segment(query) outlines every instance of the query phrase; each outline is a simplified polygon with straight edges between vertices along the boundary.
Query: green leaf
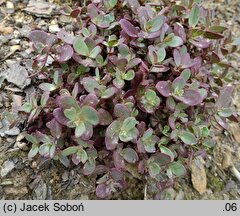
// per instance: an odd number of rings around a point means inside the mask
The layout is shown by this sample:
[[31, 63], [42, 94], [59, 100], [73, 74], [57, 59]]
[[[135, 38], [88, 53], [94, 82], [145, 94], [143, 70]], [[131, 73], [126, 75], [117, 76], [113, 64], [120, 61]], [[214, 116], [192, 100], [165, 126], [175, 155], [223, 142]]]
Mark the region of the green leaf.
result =
[[49, 153], [51, 146], [50, 144], [42, 144], [39, 148], [39, 154], [43, 156], [47, 156]]
[[216, 144], [213, 139], [207, 139], [203, 141], [203, 145], [209, 148], [213, 148]]
[[104, 8], [105, 6], [107, 10], [109, 10], [113, 8], [114, 8], [117, 3], [117, 0], [103, 0]]
[[94, 93], [95, 91], [95, 89], [99, 89], [100, 87], [99, 83], [93, 78], [87, 77], [86, 77], [82, 79], [81, 82], [81, 83], [84, 87], [86, 91], [90, 93]]
[[101, 47], [100, 46], [96, 46], [90, 53], [89, 57], [95, 59], [97, 56], [97, 54], [98, 56], [101, 51]]
[[74, 50], [79, 54], [85, 56], [89, 56], [89, 49], [85, 42], [84, 41], [81, 37], [76, 37], [74, 41], [73, 46]]
[[119, 137], [122, 142], [128, 142], [133, 140], [137, 138], [138, 134], [138, 130], [135, 128], [132, 129], [127, 131], [121, 130], [119, 134]]
[[104, 65], [104, 60], [102, 55], [98, 55], [96, 58], [96, 62], [100, 65]]
[[159, 174], [161, 170], [160, 166], [156, 163], [155, 162], [151, 162], [148, 166], [148, 170], [151, 177], [154, 178]]
[[160, 47], [157, 51], [157, 62], [160, 63], [164, 60], [166, 56], [166, 52], [164, 48], [162, 47]]
[[155, 102], [154, 101], [156, 100], [156, 96], [157, 96], [155, 91], [151, 90], [152, 89], [147, 89], [146, 93], [145, 91], [145, 98], [146, 96], [147, 100]]
[[164, 23], [164, 17], [162, 16], [156, 16], [156, 17], [152, 19], [145, 24], [145, 29], [149, 32], [155, 32], [159, 30], [160, 30], [160, 29]]
[[76, 108], [74, 109], [79, 110], [79, 106], [77, 102], [73, 97], [69, 96], [62, 96], [60, 99], [60, 104], [61, 108], [65, 109]]
[[30, 103], [26, 102], [22, 107], [22, 111], [27, 112], [25, 113], [30, 113], [32, 109], [32, 105]]
[[176, 36], [172, 33], [168, 35], [164, 40], [164, 41], [168, 46], [173, 47], [177, 47], [182, 45], [183, 44], [183, 40], [178, 36]]
[[174, 159], [174, 155], [172, 151], [168, 148], [164, 146], [160, 146], [160, 148], [161, 152], [170, 156], [172, 162]]
[[44, 91], [53, 91], [57, 88], [55, 84], [47, 83], [41, 83], [39, 86], [39, 88], [43, 90]]
[[80, 122], [75, 129], [75, 135], [77, 138], [83, 135], [83, 134], [86, 130], [85, 124], [82, 122]]
[[178, 162], [173, 162], [170, 164], [170, 168], [172, 172], [172, 173], [178, 177], [183, 176], [186, 172], [186, 170], [184, 166]]
[[189, 24], [191, 27], [195, 27], [198, 23], [200, 16], [200, 8], [197, 4], [193, 6], [190, 12], [189, 18], [188, 22], [189, 20]]
[[202, 136], [204, 137], [208, 137], [209, 135], [209, 131], [207, 127], [205, 126], [204, 125], [201, 129]]
[[78, 118], [78, 114], [75, 108], [72, 107], [72, 108], [64, 110], [64, 114], [69, 120], [74, 121]]
[[89, 37], [90, 35], [90, 33], [87, 28], [83, 27], [85, 28], [82, 28], [82, 33], [84, 36], [85, 37]]
[[133, 79], [135, 75], [135, 72], [133, 70], [129, 70], [124, 76], [124, 79], [129, 81]]
[[39, 150], [38, 146], [36, 145], [38, 144], [33, 144], [31, 149], [28, 154], [28, 158], [32, 158], [36, 156]]
[[230, 117], [232, 114], [232, 109], [230, 108], [224, 108], [218, 111], [218, 115], [222, 117]]
[[106, 131], [106, 137], [112, 138], [117, 134], [118, 136], [118, 133], [121, 127], [121, 122], [117, 120], [116, 120], [112, 122], [108, 127]]
[[125, 119], [122, 125], [121, 130], [125, 131], [126, 132], [134, 128], [137, 123], [137, 119], [136, 121], [135, 117], [129, 117]]
[[145, 131], [142, 137], [142, 140], [145, 141], [150, 138], [153, 134], [153, 130], [154, 129], [150, 128], [149, 129]]
[[182, 131], [179, 135], [180, 139], [186, 144], [189, 145], [193, 145], [197, 143], [197, 140], [195, 136], [193, 136], [195, 135], [191, 133], [186, 131]]
[[86, 121], [92, 125], [97, 125], [99, 123], [99, 119], [97, 111], [93, 108], [89, 106], [83, 106], [81, 110], [81, 117], [82, 115], [85, 120]]
[[168, 97], [166, 101], [166, 103], [167, 107], [168, 107], [173, 110], [175, 109], [176, 105], [176, 103], [174, 99], [172, 98], [174, 97]]
[[204, 37], [208, 38], [209, 39], [217, 39], [215, 40], [219, 39], [223, 39], [224, 37], [224, 35], [214, 32], [206, 31], [204, 33]]
[[185, 79], [182, 77], [180, 76], [176, 78], [173, 82], [171, 87], [174, 92], [174, 94], [178, 94], [176, 95], [183, 93], [183, 89], [186, 83]]
[[54, 74], [53, 78], [55, 85], [58, 85], [59, 83], [59, 71], [55, 71]]
[[27, 134], [26, 133], [25, 137], [27, 140], [28, 141], [32, 143], [33, 144], [38, 144], [38, 141], [34, 136]]
[[81, 148], [76, 152], [78, 153], [76, 153], [78, 158], [80, 158], [80, 159], [83, 164], [86, 163], [87, 159], [88, 161], [88, 156], [85, 150]]
[[111, 87], [107, 89], [101, 94], [101, 98], [106, 99], [111, 97], [115, 94], [116, 90], [114, 87]]
[[186, 82], [190, 77], [191, 75], [191, 71], [188, 69], [186, 69], [182, 71], [181, 76], [182, 77], [183, 77]]
[[225, 32], [223, 31], [227, 30], [227, 28], [223, 26], [213, 26], [209, 27], [209, 30], [213, 32], [220, 33]]
[[138, 161], [138, 159], [139, 159], [137, 154], [136, 151], [131, 148], [126, 148], [122, 150], [122, 155], [125, 160], [130, 163], [134, 163]]
[[78, 151], [79, 147], [75, 146], [70, 146], [72, 147], [69, 147], [63, 150], [61, 153], [62, 156], [66, 157], [75, 153]]

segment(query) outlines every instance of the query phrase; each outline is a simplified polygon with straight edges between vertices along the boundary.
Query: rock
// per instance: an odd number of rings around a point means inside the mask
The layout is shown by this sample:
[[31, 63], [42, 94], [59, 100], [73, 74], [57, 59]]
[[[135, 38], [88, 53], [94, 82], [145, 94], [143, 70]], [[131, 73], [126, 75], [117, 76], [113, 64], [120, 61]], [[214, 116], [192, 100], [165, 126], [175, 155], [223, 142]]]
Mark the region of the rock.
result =
[[60, 29], [58, 25], [59, 24], [53, 24], [49, 26], [49, 32], [52, 33], [56, 33], [60, 31]]
[[0, 136], [3, 137], [5, 136], [5, 132], [8, 130], [9, 126], [9, 122], [5, 119], [4, 118], [1, 122], [0, 132]]
[[27, 151], [28, 149], [27, 144], [24, 142], [16, 142], [16, 144], [15, 145], [20, 149], [24, 151]]
[[15, 136], [19, 134], [20, 133], [20, 129], [16, 127], [14, 127], [10, 129], [5, 131], [5, 134], [11, 136]]
[[14, 165], [13, 161], [8, 160], [4, 162], [2, 166], [1, 173], [0, 172], [2, 179], [4, 177], [14, 169]]
[[192, 161], [190, 166], [191, 170], [191, 178], [193, 186], [200, 194], [202, 194], [206, 191], [207, 183], [206, 173], [204, 165], [204, 160], [200, 157], [198, 157], [193, 160]]
[[25, 11], [38, 17], [49, 17], [53, 14], [53, 10], [56, 6], [53, 3], [47, 2], [40, 0], [30, 0], [29, 3], [25, 9]]
[[7, 1], [6, 4], [7, 12], [10, 14], [14, 13], [14, 5], [11, 1]]
[[22, 96], [14, 94], [12, 96], [12, 101], [14, 102], [11, 103], [12, 107], [12, 111], [16, 113], [18, 112], [18, 111], [22, 106], [22, 99], [23, 101]]
[[7, 35], [13, 33], [13, 28], [8, 26], [4, 26], [3, 24], [0, 24], [0, 33], [4, 34], [2, 35]]
[[69, 172], [68, 171], [64, 171], [64, 173], [62, 175], [62, 179], [63, 181], [67, 181], [69, 178]]
[[221, 153], [223, 154], [222, 167], [224, 169], [228, 169], [231, 165], [232, 167], [232, 156], [231, 152], [227, 149], [226, 149]]
[[[11, 45], [11, 46], [20, 44], [21, 40], [22, 39], [11, 39], [13, 40], [9, 41], [9, 45]], [[19, 48], [18, 47], [18, 49], [19, 49]]]
[[47, 196], [47, 192], [48, 192], [46, 184], [42, 181], [44, 180], [40, 180], [36, 187], [35, 187], [34, 191], [36, 196], [35, 199], [40, 200], [45, 200]]
[[7, 195], [22, 196], [28, 193], [28, 191], [27, 187], [8, 187], [10, 186], [4, 188], [4, 190], [5, 194]]
[[17, 136], [16, 141], [17, 142], [19, 142], [23, 140], [26, 134], [26, 132], [22, 132]]
[[185, 195], [183, 191], [184, 190], [180, 190], [176, 196], [175, 199], [178, 200], [184, 200], [185, 199]]
[[230, 126], [230, 131], [231, 131], [234, 138], [236, 142], [238, 142], [240, 145], [240, 127], [239, 123], [232, 122], [228, 125]]
[[7, 72], [6, 77], [7, 81], [14, 84], [20, 88], [23, 89], [25, 86], [29, 85], [31, 81], [28, 77], [28, 73], [26, 69], [22, 66], [18, 64], [14, 63], [16, 64], [11, 64], [10, 67]]

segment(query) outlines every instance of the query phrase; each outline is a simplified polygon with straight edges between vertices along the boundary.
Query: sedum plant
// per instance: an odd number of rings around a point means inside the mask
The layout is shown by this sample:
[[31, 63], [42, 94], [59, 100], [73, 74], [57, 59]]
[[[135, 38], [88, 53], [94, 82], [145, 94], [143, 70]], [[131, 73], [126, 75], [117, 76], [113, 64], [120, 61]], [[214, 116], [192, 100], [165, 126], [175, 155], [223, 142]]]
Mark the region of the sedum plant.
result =
[[36, 76], [39, 80], [39, 90], [42, 94], [41, 98], [33, 96], [23, 107], [22, 111], [30, 114], [28, 120], [28, 134], [26, 138], [32, 145], [29, 155], [30, 159], [52, 158], [67, 167], [78, 166], [83, 175], [97, 176], [96, 195], [101, 198], [111, 198], [111, 193], [127, 187], [126, 177], [136, 177], [142, 180], [149, 179], [161, 191], [173, 185], [175, 179], [186, 174], [189, 159], [193, 158], [199, 152], [206, 151], [215, 145], [213, 129], [221, 127], [227, 129], [227, 119], [237, 121], [237, 114], [229, 108], [233, 87], [228, 84], [230, 77], [226, 72], [231, 66], [228, 62], [228, 56], [232, 51], [232, 38], [225, 32], [226, 28], [211, 20], [212, 11], [205, 9], [200, 1], [164, 1], [162, 6], [141, 5], [138, 1], [92, 0], [85, 6], [75, 8], [63, 7], [61, 13], [71, 19], [74, 31], [68, 33], [64, 28], [55, 35], [39, 30], [33, 31], [28, 35], [36, 55], [33, 64]]

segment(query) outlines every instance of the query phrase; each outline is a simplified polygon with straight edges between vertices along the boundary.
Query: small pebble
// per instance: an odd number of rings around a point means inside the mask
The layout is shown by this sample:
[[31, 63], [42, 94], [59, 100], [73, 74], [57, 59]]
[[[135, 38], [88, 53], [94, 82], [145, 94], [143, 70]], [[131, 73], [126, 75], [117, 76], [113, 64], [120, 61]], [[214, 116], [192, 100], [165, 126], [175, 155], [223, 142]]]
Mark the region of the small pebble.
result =
[[4, 177], [14, 169], [14, 165], [13, 161], [8, 160], [4, 162], [2, 166], [1, 173], [0, 174], [2, 178]]

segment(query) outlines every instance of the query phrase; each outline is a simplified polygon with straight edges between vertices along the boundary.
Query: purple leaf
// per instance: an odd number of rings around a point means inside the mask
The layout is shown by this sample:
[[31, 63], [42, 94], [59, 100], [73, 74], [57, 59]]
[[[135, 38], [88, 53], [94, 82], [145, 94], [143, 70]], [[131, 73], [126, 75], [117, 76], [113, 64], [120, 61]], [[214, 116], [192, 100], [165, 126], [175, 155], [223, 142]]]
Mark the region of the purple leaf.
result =
[[110, 195], [111, 191], [109, 186], [107, 185], [105, 184], [107, 183], [101, 183], [103, 184], [99, 184], [96, 188], [96, 196], [100, 198], [105, 198]]
[[220, 126], [226, 130], [228, 130], [228, 124], [225, 119], [220, 117], [221, 116], [216, 115], [214, 116], [216, 121]]
[[122, 150], [122, 154], [124, 159], [129, 163], [134, 163], [138, 161], [139, 159], [138, 155], [134, 149], [130, 148], [126, 148]]
[[116, 104], [114, 108], [114, 115], [119, 118], [123, 118], [124, 119], [130, 116], [130, 111], [128, 107], [126, 105], [122, 104]]
[[62, 126], [57, 122], [55, 118], [52, 119], [52, 120], [46, 123], [46, 125], [50, 130], [52, 135], [59, 139], [61, 137], [62, 131]]
[[156, 85], [156, 89], [157, 89], [159, 93], [165, 97], [169, 97], [171, 94], [171, 84], [169, 82], [165, 81], [159, 81]]
[[175, 91], [177, 89], [179, 91], [183, 89], [186, 83], [185, 79], [182, 77], [180, 76], [175, 79], [174, 80], [171, 87], [173, 91], [174, 90]]
[[35, 30], [29, 33], [28, 37], [34, 44], [36, 48], [40, 45], [49, 46], [49, 47], [53, 45], [53, 44], [57, 42], [57, 37], [55, 35], [48, 33], [45, 32], [40, 30]]
[[125, 19], [121, 19], [119, 22], [119, 25], [120, 23], [122, 29], [123, 29], [125, 33], [131, 37], [137, 38], [138, 31], [136, 27], [131, 24], [130, 22]]
[[183, 97], [179, 97], [175, 96], [173, 97], [181, 101], [187, 105], [192, 106], [194, 106], [200, 104], [202, 101], [203, 100], [201, 94], [196, 90], [190, 89], [186, 89], [188, 90], [185, 90], [182, 96]]
[[107, 110], [100, 108], [98, 111], [99, 120], [99, 124], [102, 125], [107, 125], [111, 124], [112, 120], [112, 116], [111, 115]]
[[178, 23], [175, 23], [174, 26], [174, 34], [182, 38], [182, 39], [185, 44], [186, 40], [186, 34], [184, 29], [182, 25]]
[[61, 30], [57, 33], [57, 37], [63, 41], [64, 42], [68, 44], [73, 44], [73, 42], [75, 38], [74, 36], [63, 29]]
[[231, 98], [234, 88], [233, 86], [228, 86], [224, 87], [221, 91], [220, 89], [220, 93], [216, 102], [216, 106], [219, 108], [228, 107], [230, 104], [232, 99]]
[[69, 119], [65, 117], [65, 116], [61, 108], [56, 108], [55, 110], [54, 108], [53, 114], [54, 118], [61, 124], [66, 126], [69, 121]]
[[211, 42], [208, 41], [208, 40], [200, 38], [199, 36], [198, 38], [196, 38], [193, 40], [189, 40], [190, 42], [191, 43], [195, 46], [199, 48], [203, 48], [201, 49], [208, 48], [210, 46]]
[[127, 0], [128, 3], [130, 7], [133, 11], [137, 11], [137, 10], [140, 6], [139, 1], [137, 0]]
[[83, 95], [85, 96], [80, 96], [80, 99], [81, 105], [87, 105], [92, 107], [95, 108], [99, 102], [99, 101], [98, 97], [94, 94], [88, 94], [87, 96]]
[[174, 49], [173, 55], [175, 63], [177, 67], [181, 64], [181, 57], [180, 52], [176, 49]]
[[69, 45], [64, 45], [62, 46], [58, 46], [56, 49], [57, 54], [56, 55], [57, 60], [61, 63], [62, 62], [68, 61], [73, 55], [73, 50], [71, 46]]
[[89, 16], [90, 16], [91, 19], [93, 19], [97, 17], [99, 13], [98, 14], [99, 10], [94, 4], [89, 4], [87, 7], [87, 11]]
[[88, 161], [84, 164], [83, 169], [83, 174], [86, 175], [91, 175], [94, 171], [96, 167], [95, 163], [96, 162], [92, 163]]
[[123, 158], [120, 154], [121, 150], [122, 151], [120, 148], [116, 150], [113, 152], [113, 158], [114, 164], [117, 169], [123, 169], [125, 166], [125, 162]]

